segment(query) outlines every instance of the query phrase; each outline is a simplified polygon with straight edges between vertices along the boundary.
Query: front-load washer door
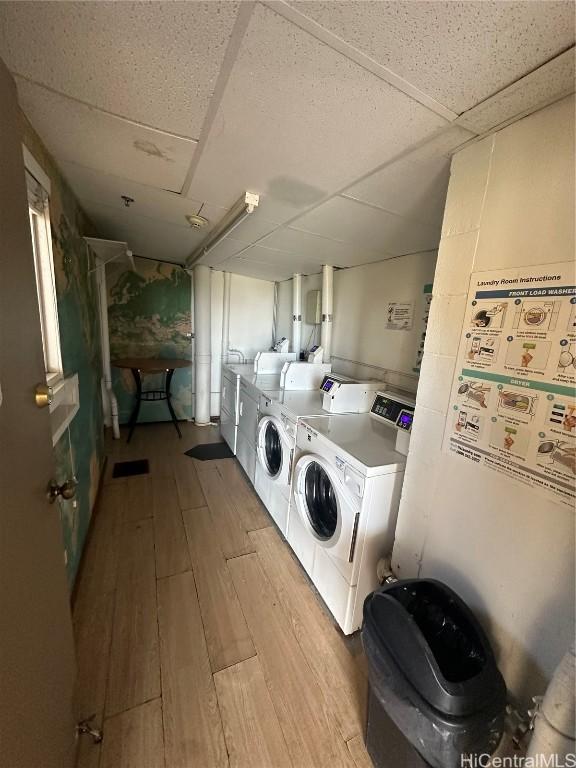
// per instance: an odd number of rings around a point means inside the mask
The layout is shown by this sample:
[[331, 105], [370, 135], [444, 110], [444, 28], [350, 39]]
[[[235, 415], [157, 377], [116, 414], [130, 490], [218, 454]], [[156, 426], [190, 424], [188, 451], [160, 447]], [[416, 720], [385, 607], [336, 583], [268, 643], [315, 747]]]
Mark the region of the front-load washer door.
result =
[[287, 483], [290, 457], [288, 454], [290, 450], [286, 442], [286, 436], [279, 420], [273, 416], [266, 416], [261, 418], [258, 426], [257, 447], [258, 462], [271, 480]]
[[332, 556], [351, 563], [353, 559], [356, 534], [359, 518], [359, 506], [353, 502], [350, 496], [345, 490], [328, 462], [314, 454], [306, 454], [299, 459], [296, 465], [294, 479], [294, 496], [299, 516], [316, 543], [326, 549]]

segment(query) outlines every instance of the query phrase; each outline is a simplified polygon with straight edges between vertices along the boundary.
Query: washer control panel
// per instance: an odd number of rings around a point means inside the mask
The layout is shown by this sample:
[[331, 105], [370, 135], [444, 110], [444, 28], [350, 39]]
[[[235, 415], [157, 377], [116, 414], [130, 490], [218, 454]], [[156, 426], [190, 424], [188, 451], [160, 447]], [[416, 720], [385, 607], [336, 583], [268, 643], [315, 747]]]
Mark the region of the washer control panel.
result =
[[415, 406], [415, 402], [408, 397], [390, 392], [377, 392], [374, 398], [370, 411], [372, 417], [405, 432], [410, 432], [413, 421]]

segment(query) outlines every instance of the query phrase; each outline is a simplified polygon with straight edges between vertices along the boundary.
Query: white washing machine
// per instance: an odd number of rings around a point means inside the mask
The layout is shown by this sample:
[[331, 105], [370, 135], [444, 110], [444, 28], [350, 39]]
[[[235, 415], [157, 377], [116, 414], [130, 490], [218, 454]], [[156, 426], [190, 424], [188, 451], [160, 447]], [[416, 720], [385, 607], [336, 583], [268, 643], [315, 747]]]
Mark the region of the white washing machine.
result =
[[280, 374], [262, 375], [252, 374], [240, 376], [238, 400], [238, 423], [236, 449], [236, 456], [250, 480], [254, 485], [256, 458], [256, 441], [260, 394], [270, 391], [278, 391], [280, 382]]
[[344, 633], [348, 635], [361, 627], [364, 598], [378, 586], [376, 570], [378, 560], [391, 552], [415, 402], [409, 397], [393, 393], [376, 393], [370, 413], [306, 418], [298, 424], [287, 539]]
[[285, 391], [269, 392], [260, 396], [260, 413], [257, 434], [257, 449], [254, 487], [282, 533], [286, 536], [294, 450], [296, 441], [297, 422], [302, 416], [329, 415], [322, 409], [323, 395], [320, 390], [308, 391]]

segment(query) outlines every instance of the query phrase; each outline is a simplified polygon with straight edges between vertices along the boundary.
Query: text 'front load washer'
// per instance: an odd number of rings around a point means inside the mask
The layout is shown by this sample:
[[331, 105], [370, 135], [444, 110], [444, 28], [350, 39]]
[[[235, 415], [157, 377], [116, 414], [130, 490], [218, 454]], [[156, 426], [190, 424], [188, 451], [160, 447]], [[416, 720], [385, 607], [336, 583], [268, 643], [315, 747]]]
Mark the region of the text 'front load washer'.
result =
[[404, 395], [386, 392], [375, 395], [370, 413], [306, 418], [298, 425], [291, 503], [288, 522], [287, 539], [344, 633], [348, 635], [361, 627], [363, 599], [378, 585], [376, 570], [378, 559], [391, 552], [415, 402]]

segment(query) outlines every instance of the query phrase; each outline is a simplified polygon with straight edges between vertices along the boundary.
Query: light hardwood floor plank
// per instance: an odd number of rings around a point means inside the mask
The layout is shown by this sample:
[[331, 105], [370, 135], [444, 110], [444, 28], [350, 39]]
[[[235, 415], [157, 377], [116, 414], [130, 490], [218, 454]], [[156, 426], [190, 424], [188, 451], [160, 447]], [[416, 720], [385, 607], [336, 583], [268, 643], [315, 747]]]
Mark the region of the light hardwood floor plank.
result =
[[155, 571], [153, 522], [149, 519], [137, 521], [132, 521], [124, 524], [121, 529], [120, 542], [121, 556], [118, 567], [117, 588], [128, 588], [134, 591], [143, 583], [154, 583], [156, 575]]
[[206, 502], [197, 474], [194, 463], [190, 457], [184, 455], [174, 456], [174, 474], [176, 482], [179, 503], [182, 510], [195, 508], [205, 506]]
[[162, 701], [158, 698], [115, 716], [105, 722], [105, 735], [102, 745], [101, 768], [165, 768], [162, 720]]
[[268, 577], [278, 596], [300, 645], [322, 691], [329, 707], [336, 719], [342, 738], [346, 741], [362, 732], [363, 722], [360, 718], [362, 710], [361, 701], [365, 695], [365, 689], [356, 660], [348, 650], [342, 636], [321, 606], [302, 570], [274, 528], [269, 528], [249, 533]]
[[[86, 735], [81, 737], [77, 747], [76, 760], [75, 764], [76, 768], [100, 768], [102, 743], [94, 743], [90, 736]], [[95, 724], [100, 727], [102, 726], [99, 722]]]
[[185, 526], [202, 616], [207, 647], [212, 669], [215, 672], [255, 655], [256, 652], [241, 609], [227, 564], [217, 541], [210, 511], [207, 507], [183, 511]]
[[115, 595], [112, 591], [95, 597], [90, 603], [82, 603], [82, 608], [74, 610], [74, 629], [77, 669], [75, 692], [75, 711], [79, 720], [88, 718], [94, 715], [102, 717], [105, 704], [114, 609]]
[[156, 577], [161, 578], [185, 571], [191, 568], [181, 511], [177, 500], [176, 487], [173, 478], [162, 476], [154, 476], [152, 482], [155, 543]]
[[152, 479], [150, 475], [128, 477], [126, 483], [126, 491], [124, 517], [124, 522], [133, 521], [152, 517]]
[[119, 569], [110, 658], [110, 668], [106, 707], [107, 717], [143, 703], [160, 695], [160, 679], [153, 530], [152, 520], [142, 520], [123, 525], [122, 548], [123, 558]]
[[373, 768], [373, 764], [367, 751], [362, 737], [358, 735], [349, 740], [347, 743], [348, 748], [353, 758], [356, 768]]
[[258, 657], [256, 656], [219, 672], [214, 677], [224, 728], [231, 768], [292, 768], [292, 763], [265, 681]]
[[272, 521], [266, 512], [264, 507], [257, 496], [251, 488], [236, 459], [224, 459], [217, 461], [218, 470], [229, 492], [234, 505], [246, 531], [256, 530], [272, 525]]
[[161, 645], [162, 687], [166, 763], [169, 768], [189, 768], [193, 766], [212, 768], [220, 768], [229, 765], [216, 694], [205, 641], [200, 611], [192, 571], [158, 580], [159, 621]]
[[324, 697], [299, 645], [277, 596], [266, 576], [257, 555], [251, 554], [228, 562], [245, 617], [252, 635], [270, 694], [294, 765], [300, 768], [322, 768], [330, 766], [353, 766], [352, 759], [343, 740], [332, 722], [332, 715], [326, 709]]
[[95, 516], [89, 542], [84, 555], [77, 588], [77, 601], [89, 603], [93, 599], [101, 594], [113, 591], [116, 587], [117, 572], [120, 548], [120, 538], [125, 500], [125, 489], [123, 484], [103, 486], [98, 503], [98, 508], [94, 512]]
[[[216, 466], [205, 469], [199, 473], [199, 478], [213, 521], [217, 538], [224, 556], [228, 559], [244, 554], [254, 552], [254, 546], [251, 542], [232, 502], [230, 493], [225, 486]], [[214, 462], [204, 462], [209, 465]]]

